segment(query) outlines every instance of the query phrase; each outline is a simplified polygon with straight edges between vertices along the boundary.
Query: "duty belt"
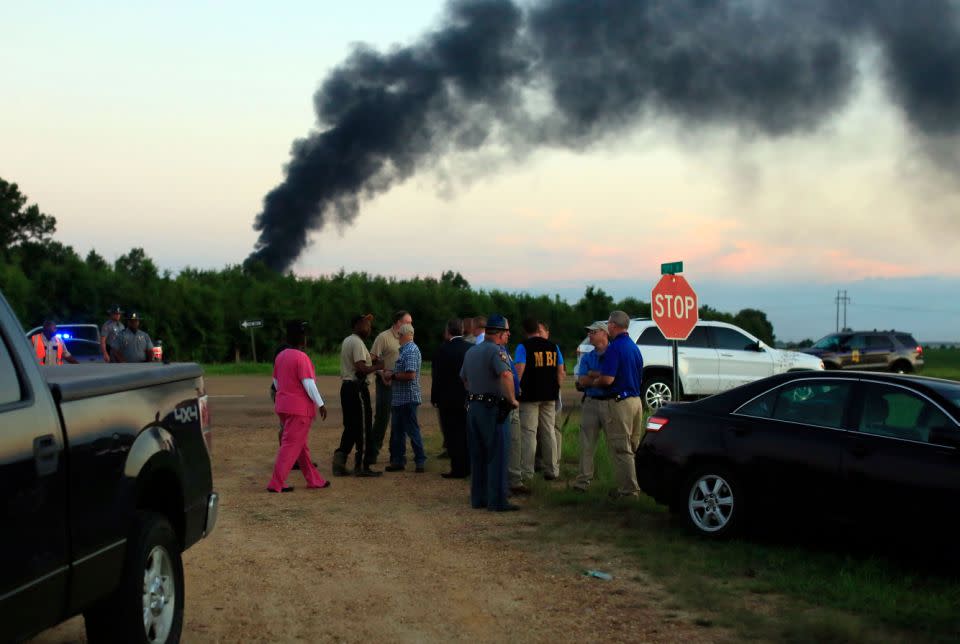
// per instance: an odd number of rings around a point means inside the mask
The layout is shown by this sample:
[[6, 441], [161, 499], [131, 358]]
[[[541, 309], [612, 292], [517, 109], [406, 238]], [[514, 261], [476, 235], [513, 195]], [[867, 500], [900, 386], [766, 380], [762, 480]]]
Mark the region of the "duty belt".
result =
[[471, 401], [489, 402], [494, 403], [499, 402], [500, 396], [492, 394], [468, 394], [467, 400], [473, 402]]

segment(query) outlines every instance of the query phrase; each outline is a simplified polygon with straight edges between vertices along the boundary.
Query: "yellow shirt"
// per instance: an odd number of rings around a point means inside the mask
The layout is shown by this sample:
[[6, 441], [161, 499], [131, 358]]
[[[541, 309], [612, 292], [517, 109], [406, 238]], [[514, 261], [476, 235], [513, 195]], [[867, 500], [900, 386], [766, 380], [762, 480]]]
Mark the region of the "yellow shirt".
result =
[[380, 333], [376, 338], [370, 351], [372, 355], [379, 356], [383, 361], [385, 370], [393, 370], [399, 355], [400, 345], [399, 336], [395, 335], [392, 327]]

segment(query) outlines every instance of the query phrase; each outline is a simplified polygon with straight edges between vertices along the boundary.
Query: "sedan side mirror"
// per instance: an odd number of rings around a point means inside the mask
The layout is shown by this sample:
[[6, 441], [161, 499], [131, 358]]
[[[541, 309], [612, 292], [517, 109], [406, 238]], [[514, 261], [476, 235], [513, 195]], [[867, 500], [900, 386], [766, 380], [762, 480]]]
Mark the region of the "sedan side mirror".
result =
[[750, 346], [751, 351], [762, 352], [765, 350], [764, 345], [762, 341], [758, 340], [758, 341]]

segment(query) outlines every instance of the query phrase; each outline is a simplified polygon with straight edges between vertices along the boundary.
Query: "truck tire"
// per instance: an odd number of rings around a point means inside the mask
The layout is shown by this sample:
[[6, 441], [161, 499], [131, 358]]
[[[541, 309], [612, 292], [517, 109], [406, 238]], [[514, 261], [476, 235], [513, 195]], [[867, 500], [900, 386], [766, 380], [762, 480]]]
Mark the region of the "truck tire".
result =
[[677, 399], [673, 389], [672, 378], [665, 376], [654, 376], [645, 379], [642, 385], [641, 392], [644, 405], [649, 411], [654, 411], [664, 404], [671, 402]]
[[177, 644], [180, 640], [183, 621], [184, 599], [184, 584], [180, 542], [166, 517], [157, 513], [139, 512], [127, 544], [126, 560], [119, 587], [115, 592], [84, 613], [87, 637], [90, 642], [118, 642], [142, 644]]

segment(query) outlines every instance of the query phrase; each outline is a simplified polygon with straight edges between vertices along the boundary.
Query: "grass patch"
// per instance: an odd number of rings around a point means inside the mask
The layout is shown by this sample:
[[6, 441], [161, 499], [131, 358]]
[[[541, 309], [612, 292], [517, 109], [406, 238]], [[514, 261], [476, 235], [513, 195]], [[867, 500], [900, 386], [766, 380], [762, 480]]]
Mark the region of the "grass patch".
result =
[[542, 526], [542, 538], [560, 543], [592, 541], [610, 544], [629, 554], [687, 608], [714, 626], [735, 630], [739, 637], [785, 641], [845, 642], [862, 641], [955, 641], [960, 633], [960, 575], [955, 571], [933, 570], [929, 564], [893, 556], [886, 548], [865, 546], [874, 541], [867, 530], [853, 535], [841, 528], [835, 532], [825, 524], [810, 536], [792, 534], [752, 535], [747, 539], [716, 543], [688, 534], [666, 509], [644, 495], [638, 501], [611, 501], [606, 493], [615, 486], [606, 447], [598, 447], [595, 481], [587, 493], [574, 492], [569, 486], [575, 476], [579, 449], [579, 417], [575, 411], [565, 425], [563, 450], [565, 489], [535, 482], [536, 493], [531, 503], [558, 509], [557, 523]]
[[[208, 363], [202, 365], [204, 372], [208, 375], [272, 375], [273, 362], [236, 362], [234, 363]], [[340, 354], [310, 354], [317, 376], [338, 376], [340, 372]], [[430, 375], [431, 371], [430, 364], [425, 361], [421, 368], [421, 376]]]
[[924, 348], [924, 366], [920, 373], [927, 376], [956, 380], [960, 380], [960, 348]]

